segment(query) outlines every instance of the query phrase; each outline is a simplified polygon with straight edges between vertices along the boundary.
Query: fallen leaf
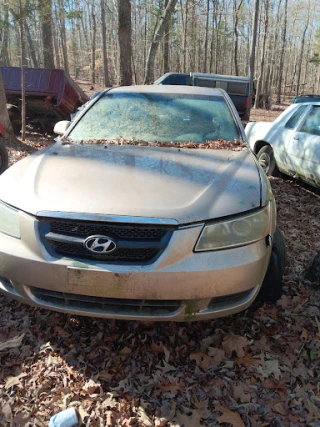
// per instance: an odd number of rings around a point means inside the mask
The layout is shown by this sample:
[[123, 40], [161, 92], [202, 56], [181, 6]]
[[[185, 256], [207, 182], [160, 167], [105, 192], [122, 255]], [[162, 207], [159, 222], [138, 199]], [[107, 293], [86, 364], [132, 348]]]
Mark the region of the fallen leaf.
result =
[[10, 425], [12, 424], [12, 420], [13, 416], [11, 407], [8, 402], [2, 402], [1, 405], [1, 410], [0, 415], [3, 415], [5, 419], [6, 422], [10, 423]]
[[275, 360], [264, 361], [262, 365], [256, 368], [257, 372], [263, 376], [263, 378], [267, 378], [272, 375], [278, 380], [279, 380], [281, 376], [281, 372], [279, 368], [279, 362], [277, 359], [273, 359]]
[[108, 393], [107, 396], [107, 398], [103, 400], [102, 405], [103, 408], [108, 408], [112, 409], [116, 407], [117, 406], [117, 402], [112, 393]]
[[89, 393], [89, 394], [93, 394], [96, 390], [100, 388], [100, 383], [97, 383], [93, 380], [91, 379], [85, 383], [83, 387], [83, 389]]
[[238, 365], [240, 366], [241, 365], [248, 367], [255, 366], [259, 366], [263, 363], [260, 358], [257, 358], [255, 357], [251, 354], [246, 354], [245, 356], [241, 358], [237, 358], [234, 362]]
[[159, 384], [159, 388], [163, 391], [165, 392], [170, 391], [171, 394], [175, 395], [179, 392], [177, 391], [185, 391], [186, 386], [184, 381], [179, 378], [175, 378], [177, 377], [173, 378], [172, 382], [167, 378], [165, 378], [163, 382]]
[[208, 356], [212, 357], [213, 358], [215, 363], [218, 364], [224, 361], [226, 357], [225, 351], [221, 349], [213, 347], [209, 347], [207, 352]]
[[24, 333], [19, 336], [12, 338], [4, 342], [0, 342], [0, 351], [2, 351], [9, 348], [16, 348], [20, 346], [25, 335]]
[[288, 411], [286, 410], [281, 402], [280, 402], [278, 403], [277, 403], [273, 405], [273, 410], [274, 408], [275, 412], [277, 412], [282, 415], [286, 415]]
[[8, 388], [13, 387], [16, 385], [20, 387], [22, 387], [22, 385], [20, 379], [29, 375], [25, 373], [22, 373], [17, 376], [13, 377], [8, 377], [5, 384], [5, 389], [10, 389]]
[[217, 419], [219, 423], [228, 423], [232, 425], [234, 427], [245, 427], [244, 423], [243, 422], [239, 413], [231, 411], [231, 410], [220, 405], [216, 405], [215, 407], [215, 411], [220, 412], [222, 412], [222, 416], [221, 414]]
[[179, 426], [188, 427], [197, 427], [201, 425], [201, 416], [197, 410], [192, 410], [194, 411], [190, 411], [190, 415], [186, 414], [183, 414], [183, 413], [179, 411], [176, 415], [175, 419]]
[[246, 393], [245, 392], [243, 383], [237, 383], [239, 384], [234, 384], [232, 385], [233, 395], [234, 399], [240, 402], [241, 403], [249, 403], [251, 400], [250, 394]]
[[145, 427], [155, 427], [155, 425], [151, 419], [150, 419], [145, 410], [141, 405], [137, 410], [138, 420], [140, 424], [138, 425]]
[[205, 371], [206, 371], [209, 369], [210, 365], [214, 363], [214, 359], [203, 352], [200, 352], [196, 353], [191, 353], [190, 356], [190, 360], [195, 360], [198, 367], [199, 367]]
[[84, 423], [84, 420], [87, 416], [88, 418], [90, 414], [84, 409], [82, 405], [80, 405], [78, 409], [78, 410], [80, 417], [81, 422]]
[[241, 358], [245, 356], [245, 352], [244, 350], [250, 343], [250, 342], [247, 338], [237, 335], [233, 333], [229, 333], [224, 339], [222, 343], [222, 347], [226, 353], [227, 356], [231, 357], [233, 352], [237, 353], [238, 358]]

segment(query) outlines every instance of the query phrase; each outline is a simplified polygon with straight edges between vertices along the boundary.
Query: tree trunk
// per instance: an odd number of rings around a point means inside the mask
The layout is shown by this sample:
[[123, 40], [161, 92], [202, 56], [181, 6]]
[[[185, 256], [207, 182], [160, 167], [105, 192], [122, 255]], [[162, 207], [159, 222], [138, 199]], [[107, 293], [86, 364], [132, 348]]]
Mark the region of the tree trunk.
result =
[[54, 20], [52, 20], [52, 24], [53, 42], [54, 50], [55, 52], [56, 68], [60, 69], [61, 68], [60, 57], [58, 40], [57, 36], [56, 25], [56, 21]]
[[287, 22], [288, 1], [289, 0], [285, 0], [285, 7], [284, 16], [283, 27], [281, 45], [280, 55], [279, 66], [279, 74], [278, 79], [277, 94], [277, 98], [276, 103], [279, 104], [281, 103], [281, 91], [283, 76], [284, 59], [285, 53], [286, 42]]
[[132, 56], [131, 25], [131, 4], [130, 0], [118, 0], [118, 35], [120, 54], [120, 85], [132, 85], [132, 67], [131, 60]]
[[146, 69], [145, 77], [144, 82], [146, 84], [151, 84], [154, 79], [154, 68], [155, 58], [159, 45], [164, 33], [166, 26], [169, 21], [174, 10], [177, 2], [177, 0], [170, 0], [164, 12], [164, 15], [156, 29], [150, 48], [148, 53]]
[[110, 79], [109, 80], [108, 62], [107, 41], [106, 22], [105, 5], [104, 0], [101, 0], [100, 4], [101, 12], [101, 18], [102, 34], [103, 66], [103, 74], [104, 86], [109, 87], [111, 86]]
[[0, 53], [0, 65], [4, 65], [5, 66], [9, 64], [9, 55], [8, 51], [9, 37], [9, 4], [5, 3], [3, 7], [4, 7], [4, 17], [3, 26], [2, 45]]
[[24, 25], [24, 29], [27, 39], [29, 47], [29, 52], [31, 57], [32, 65], [33, 67], [38, 68], [39, 66], [38, 61], [36, 55], [36, 50], [30, 33], [30, 29], [28, 24], [25, 20]]
[[213, 0], [213, 4], [212, 21], [211, 39], [210, 54], [210, 59], [209, 72], [212, 73], [213, 68], [213, 64], [214, 56], [216, 52], [215, 39], [215, 31], [216, 11], [216, 2], [217, 1]]
[[257, 86], [256, 90], [254, 108], [263, 108], [263, 107], [265, 103], [264, 97], [262, 93], [262, 89], [264, 74], [265, 55], [266, 49], [266, 45], [268, 29], [269, 17], [269, 0], [265, 0], [265, 11], [264, 30], [263, 41], [261, 53], [260, 75], [257, 82]]
[[93, 86], [96, 82], [95, 74], [96, 72], [96, 65], [95, 67], [96, 59], [96, 18], [94, 9], [94, 5], [93, 3], [91, 12], [92, 26], [92, 37], [91, 56], [91, 82]]
[[2, 73], [0, 71], [0, 123], [2, 124], [3, 128], [2, 132], [4, 137], [6, 141], [9, 141], [8, 145], [10, 146], [10, 140], [16, 140], [11, 123], [8, 112], [7, 107], [7, 100], [2, 77]]
[[238, 48], [238, 39], [239, 37], [238, 30], [239, 12], [243, 3], [243, 0], [240, 0], [239, 4], [237, 7], [236, 0], [234, 0], [234, 59], [235, 75], [239, 75], [238, 57], [239, 53]]
[[250, 93], [249, 112], [249, 116], [252, 103], [253, 91], [253, 82], [255, 70], [255, 51], [257, 36], [258, 23], [259, 15], [259, 0], [254, 0], [254, 11], [253, 18], [252, 33], [250, 51], [249, 65], [250, 67], [249, 73], [250, 81]]
[[[169, 34], [170, 28], [169, 21], [168, 21], [165, 27], [164, 33], [165, 31], [164, 38], [164, 44], [163, 63], [163, 69], [164, 73], [167, 73], [169, 70], [169, 41], [170, 37]], [[168, 4], [168, 0], [165, 0], [165, 8], [166, 8]]]
[[210, 0], [207, 0], [206, 11], [206, 23], [205, 32], [204, 49], [204, 53], [203, 72], [206, 73], [207, 71], [207, 66], [208, 52], [208, 48], [209, 30], [209, 22], [210, 4]]
[[41, 17], [42, 39], [42, 44], [43, 62], [44, 68], [55, 68], [54, 57], [53, 39], [52, 28], [52, 0], [47, 0], [39, 2], [39, 8]]
[[58, 0], [59, 9], [60, 21], [61, 41], [63, 56], [63, 62], [65, 71], [69, 76], [69, 63], [67, 47], [67, 43], [65, 17], [64, 0]]
[[185, 0], [185, 16], [183, 16], [183, 4], [182, 0], [180, 0], [181, 9], [182, 29], [183, 36], [182, 47], [182, 72], [186, 73], [186, 62], [187, 42], [187, 36], [188, 16], [188, 10], [189, 0]]
[[25, 141], [26, 123], [26, 103], [25, 99], [26, 95], [25, 80], [25, 51], [24, 34], [23, 30], [24, 24], [24, 16], [25, 12], [22, 4], [22, 0], [20, 0], [20, 9], [19, 11], [20, 15], [19, 19], [20, 35], [20, 45], [21, 67], [21, 137], [22, 141]]
[[298, 63], [298, 68], [297, 81], [295, 95], [298, 96], [299, 94], [300, 86], [300, 82], [302, 63], [304, 50], [305, 38], [307, 30], [309, 25], [310, 15], [310, 7], [308, 13], [308, 18], [304, 29], [302, 37], [300, 53]]

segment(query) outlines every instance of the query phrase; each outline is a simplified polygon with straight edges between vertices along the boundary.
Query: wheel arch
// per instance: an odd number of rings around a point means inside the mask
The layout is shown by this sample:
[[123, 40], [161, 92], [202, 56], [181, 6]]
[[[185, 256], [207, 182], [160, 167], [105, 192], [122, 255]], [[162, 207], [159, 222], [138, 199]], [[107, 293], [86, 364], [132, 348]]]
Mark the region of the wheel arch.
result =
[[267, 142], [263, 140], [258, 140], [260, 141], [256, 141], [254, 148], [254, 154], [256, 154], [257, 155], [261, 148], [263, 148], [265, 146], [270, 146], [272, 148], [270, 144]]

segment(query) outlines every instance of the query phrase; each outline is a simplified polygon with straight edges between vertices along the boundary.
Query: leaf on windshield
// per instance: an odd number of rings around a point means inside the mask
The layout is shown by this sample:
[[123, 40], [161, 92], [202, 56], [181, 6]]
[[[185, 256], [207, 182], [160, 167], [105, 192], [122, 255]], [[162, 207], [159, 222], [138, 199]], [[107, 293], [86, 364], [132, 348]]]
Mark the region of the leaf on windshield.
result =
[[213, 140], [209, 140], [204, 143], [195, 143], [191, 141], [176, 142], [172, 141], [168, 142], [150, 142], [142, 140], [132, 140], [121, 138], [117, 138], [113, 139], [96, 139], [81, 141], [79, 141], [80, 144], [103, 145], [121, 145], [144, 146], [160, 147], [169, 148], [178, 148], [201, 149], [212, 149], [227, 150], [240, 151], [247, 146], [243, 141], [238, 139], [236, 140], [227, 140], [221, 139]]

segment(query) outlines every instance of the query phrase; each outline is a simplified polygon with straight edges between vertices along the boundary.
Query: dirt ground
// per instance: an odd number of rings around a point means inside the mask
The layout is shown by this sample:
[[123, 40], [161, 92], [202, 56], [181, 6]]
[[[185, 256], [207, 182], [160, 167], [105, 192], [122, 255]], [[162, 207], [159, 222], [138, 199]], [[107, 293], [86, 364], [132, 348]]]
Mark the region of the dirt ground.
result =
[[[284, 279], [284, 294], [277, 304], [255, 307], [237, 315], [213, 321], [186, 323], [149, 323], [101, 320], [68, 315], [32, 308], [13, 301], [0, 294], [0, 426], [47, 426], [51, 415], [69, 407], [76, 408], [84, 426], [131, 426], [196, 427], [200, 426], [263, 427], [320, 427], [320, 346], [319, 283], [311, 283], [305, 279], [305, 274], [320, 246], [320, 196], [316, 191], [289, 178], [270, 178], [278, 209], [278, 224], [285, 236], [288, 258]], [[52, 143], [52, 137], [29, 134], [27, 141], [10, 148], [10, 164], [38, 149]], [[269, 112], [258, 110], [253, 112], [251, 120], [272, 120], [278, 115], [283, 106]]]

